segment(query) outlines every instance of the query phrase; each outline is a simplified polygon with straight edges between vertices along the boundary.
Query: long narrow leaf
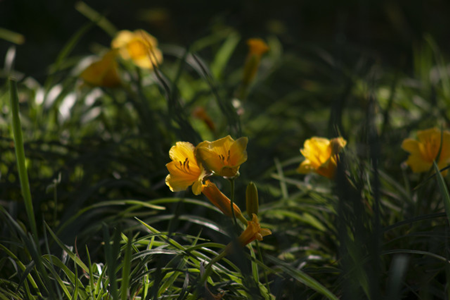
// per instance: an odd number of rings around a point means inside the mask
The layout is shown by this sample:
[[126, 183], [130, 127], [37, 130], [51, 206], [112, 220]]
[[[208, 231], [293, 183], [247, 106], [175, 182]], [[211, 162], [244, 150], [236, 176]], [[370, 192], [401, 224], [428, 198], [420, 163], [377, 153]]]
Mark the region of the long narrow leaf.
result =
[[12, 117], [12, 123], [15, 147], [16, 156], [17, 164], [21, 186], [22, 194], [24, 198], [27, 215], [30, 223], [30, 226], [36, 242], [38, 241], [37, 227], [36, 224], [33, 206], [28, 177], [28, 176], [25, 164], [25, 156], [21, 125], [19, 114], [19, 101], [17, 87], [16, 83], [12, 78], [9, 81], [10, 98], [10, 102]]
[[433, 162], [434, 168], [434, 169], [437, 175], [436, 178], [438, 183], [439, 189], [443, 199], [448, 220], [449, 220], [450, 223], [450, 196], [445, 182], [435, 161]]

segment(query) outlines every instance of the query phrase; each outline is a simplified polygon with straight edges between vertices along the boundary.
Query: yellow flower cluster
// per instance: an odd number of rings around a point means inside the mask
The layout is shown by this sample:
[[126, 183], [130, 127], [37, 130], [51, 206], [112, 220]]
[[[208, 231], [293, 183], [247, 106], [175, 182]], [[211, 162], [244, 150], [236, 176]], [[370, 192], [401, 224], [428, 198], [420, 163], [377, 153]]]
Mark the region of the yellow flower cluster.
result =
[[95, 61], [82, 71], [79, 77], [87, 84], [91, 86], [108, 87], [116, 87], [121, 85], [121, 81], [118, 70], [118, 65], [116, 59], [118, 53], [125, 60], [131, 60], [133, 64], [141, 68], [148, 69], [152, 69], [161, 64], [163, 59], [161, 51], [157, 47], [158, 44], [157, 39], [143, 30], [137, 30], [133, 32], [125, 30], [118, 32], [111, 44], [112, 49], [105, 54], [99, 61]]
[[[410, 153], [405, 163], [411, 168], [414, 173], [427, 172], [431, 170], [435, 160], [440, 170], [445, 169], [441, 172], [445, 176], [448, 172], [447, 168], [450, 164], [450, 131], [446, 130], [440, 130], [435, 127], [417, 132], [417, 140], [409, 138], [403, 140], [401, 148]], [[347, 142], [341, 137], [336, 138], [329, 140], [325, 138], [317, 137], [313, 137], [304, 142], [304, 147], [300, 151], [305, 159], [296, 170], [303, 174], [314, 172], [322, 176], [332, 179], [334, 178], [340, 151], [345, 147]]]
[[[169, 154], [172, 161], [165, 165], [170, 173], [166, 178], [165, 182], [172, 192], [185, 190], [192, 185], [192, 190], [195, 195], [204, 194], [212, 204], [213, 204], [225, 215], [230, 217], [235, 216], [244, 224], [248, 225], [241, 235], [238, 240], [240, 246], [244, 246], [256, 239], [261, 241], [264, 236], [271, 234], [270, 230], [261, 227], [258, 220], [257, 216], [253, 213], [252, 221], [248, 221], [243, 215], [239, 207], [234, 203], [224, 194], [219, 189], [216, 185], [207, 178], [212, 175], [221, 176], [225, 178], [232, 179], [238, 175], [240, 166], [247, 160], [247, 154], [246, 149], [248, 140], [245, 136], [235, 140], [231, 136], [227, 136], [218, 140], [212, 142], [206, 141], [202, 142], [195, 147], [190, 142], [178, 142], [170, 149]], [[231, 245], [227, 248], [231, 249]]]

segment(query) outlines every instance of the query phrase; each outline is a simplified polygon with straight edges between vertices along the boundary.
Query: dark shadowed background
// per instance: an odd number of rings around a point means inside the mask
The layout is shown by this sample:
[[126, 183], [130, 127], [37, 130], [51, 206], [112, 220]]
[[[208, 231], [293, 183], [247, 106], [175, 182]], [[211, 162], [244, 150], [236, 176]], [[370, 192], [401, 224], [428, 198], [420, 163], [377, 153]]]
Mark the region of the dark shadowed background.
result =
[[[445, 53], [449, 48], [448, 29], [450, 25], [450, 1], [434, 0], [370, 1], [366, 0], [344, 1], [325, 0], [313, 1], [239, 1], [235, 0], [227, 1], [150, 1], [96, 0], [85, 2], [92, 8], [105, 16], [119, 29], [132, 29], [143, 28], [158, 38], [161, 43], [174, 43], [186, 45], [198, 39], [217, 27], [230, 26], [238, 30], [244, 37], [263, 36], [275, 33], [286, 47], [294, 47], [306, 43], [310, 43], [328, 48], [344, 44], [371, 50], [389, 64], [396, 64], [400, 57], [411, 53], [412, 44], [422, 39], [425, 34], [430, 34]], [[45, 79], [46, 67], [54, 61], [58, 53], [71, 36], [90, 21], [75, 9], [76, 1], [34, 0], [1, 0], [0, 5], [0, 26], [24, 35], [25, 43], [17, 47], [16, 69], [40, 80]], [[93, 43], [109, 45], [111, 39], [100, 27], [93, 27], [83, 38], [73, 54], [86, 54], [89, 45]], [[4, 56], [11, 43], [0, 39], [0, 58]]]

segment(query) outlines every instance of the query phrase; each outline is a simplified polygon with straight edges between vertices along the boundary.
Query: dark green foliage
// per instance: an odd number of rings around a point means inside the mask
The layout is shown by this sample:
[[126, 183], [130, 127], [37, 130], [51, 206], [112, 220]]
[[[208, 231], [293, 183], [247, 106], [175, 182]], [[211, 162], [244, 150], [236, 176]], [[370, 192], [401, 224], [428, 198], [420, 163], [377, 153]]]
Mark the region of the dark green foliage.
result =
[[[403, 164], [408, 154], [401, 149], [401, 141], [416, 131], [435, 126], [445, 128], [449, 125], [450, 81], [446, 56], [429, 35], [411, 49], [413, 57], [392, 67], [367, 50], [348, 44], [320, 47], [306, 43], [288, 51], [277, 35], [267, 36], [270, 52], [263, 56], [256, 80], [241, 100], [237, 98], [246, 53], [242, 33], [229, 27], [217, 26], [187, 47], [163, 44], [164, 62], [156, 71], [142, 70], [125, 61], [119, 61], [124, 84], [117, 88], [87, 87], [78, 77], [86, 57], [73, 54], [76, 44], [97, 25], [95, 20], [83, 27], [70, 38], [49, 70], [43, 85], [32, 78], [16, 74], [16, 80], [2, 82], [0, 89], [0, 299], [194, 299], [199, 296], [209, 300], [224, 294], [224, 299], [447, 299], [449, 295], [449, 214], [450, 200], [445, 175], [414, 174]], [[195, 145], [204, 140], [214, 140], [230, 134], [234, 138], [248, 136], [248, 160], [244, 163], [229, 195], [229, 182], [220, 178], [213, 179], [219, 188], [244, 210], [247, 184], [252, 181], [258, 188], [258, 216], [262, 226], [273, 233], [249, 247], [235, 249], [233, 254], [220, 256], [242, 230], [202, 196], [193, 196], [191, 191], [172, 193], [165, 183], [170, 147], [178, 141], [188, 141]], [[302, 175], [294, 171], [303, 159], [299, 152], [305, 140], [315, 136], [333, 138], [341, 135], [349, 142], [340, 155], [335, 181], [314, 174]], [[192, 113], [202, 106], [215, 124], [215, 130]], [[99, 16], [82, 3], [77, 6], [92, 20]], [[108, 46], [94, 45], [95, 54], [101, 54]], [[101, 23], [112, 31], [111, 23]]]

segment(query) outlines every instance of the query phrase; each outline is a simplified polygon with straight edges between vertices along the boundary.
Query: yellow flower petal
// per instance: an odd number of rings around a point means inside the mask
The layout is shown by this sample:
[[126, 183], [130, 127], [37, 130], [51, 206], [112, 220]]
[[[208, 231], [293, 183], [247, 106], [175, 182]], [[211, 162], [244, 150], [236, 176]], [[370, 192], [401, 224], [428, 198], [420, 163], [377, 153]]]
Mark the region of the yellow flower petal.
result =
[[439, 154], [438, 165], [440, 169], [441, 169], [447, 166], [450, 162], [450, 132], [446, 130], [442, 132], [437, 128], [431, 128], [417, 132], [418, 141], [409, 138], [404, 140], [402, 144], [403, 149], [410, 153], [410, 154], [406, 162], [415, 173], [424, 172], [429, 171], [433, 162]]
[[126, 30], [118, 32], [118, 33], [111, 43], [112, 48], [119, 49], [122, 58], [126, 60], [131, 59], [134, 64], [142, 68], [152, 69], [154, 65], [156, 66], [162, 63], [163, 58], [161, 51], [157, 47], [158, 44], [157, 39], [143, 30], [137, 30], [133, 32]]
[[213, 142], [205, 141], [199, 144], [196, 148], [196, 156], [206, 169], [213, 171], [216, 175], [227, 177], [235, 177], [241, 164], [247, 160], [247, 155], [246, 148], [248, 141], [247, 137], [242, 137], [235, 141], [229, 135]]
[[413, 172], [416, 173], [425, 172], [429, 171], [433, 164], [423, 159], [421, 156], [417, 155], [410, 155], [407, 160], [406, 162], [408, 166], [410, 166]]
[[340, 150], [346, 146], [347, 142], [341, 137], [336, 138], [329, 140], [325, 138], [317, 137], [313, 137], [304, 142], [304, 148], [300, 150], [305, 159], [299, 166], [297, 169], [298, 172], [304, 174], [314, 172], [320, 175], [331, 179], [334, 177], [337, 165], [337, 156]]
[[332, 150], [330, 147], [330, 142], [328, 139], [316, 137], [306, 140], [304, 144], [304, 148], [300, 151], [304, 156], [310, 160], [312, 166], [316, 168], [320, 167], [324, 163], [330, 158]]
[[181, 191], [186, 189], [193, 184], [193, 194], [198, 195], [201, 193], [202, 185], [202, 181], [206, 174], [206, 173], [202, 165], [198, 163], [194, 155], [194, 151], [195, 147], [189, 142], [178, 142], [169, 150], [169, 155], [172, 160], [173, 161], [165, 165], [170, 173], [166, 178], [166, 183], [172, 191]]
[[421, 151], [419, 146], [419, 142], [413, 139], [407, 138], [409, 139], [405, 139], [402, 143], [402, 149], [412, 154], [416, 154], [420, 155]]
[[244, 163], [247, 159], [247, 154], [246, 149], [248, 142], [248, 138], [246, 137], [241, 137], [232, 143], [229, 149], [230, 155], [229, 162], [228, 160], [229, 165], [236, 166], [238, 166]]
[[101, 60], [95, 62], [90, 65], [80, 74], [80, 78], [81, 78], [88, 84], [93, 86], [110, 87], [115, 87], [121, 84], [121, 81], [118, 72], [118, 66], [115, 60], [116, 55], [116, 51], [113, 50], [108, 52], [103, 56]]

